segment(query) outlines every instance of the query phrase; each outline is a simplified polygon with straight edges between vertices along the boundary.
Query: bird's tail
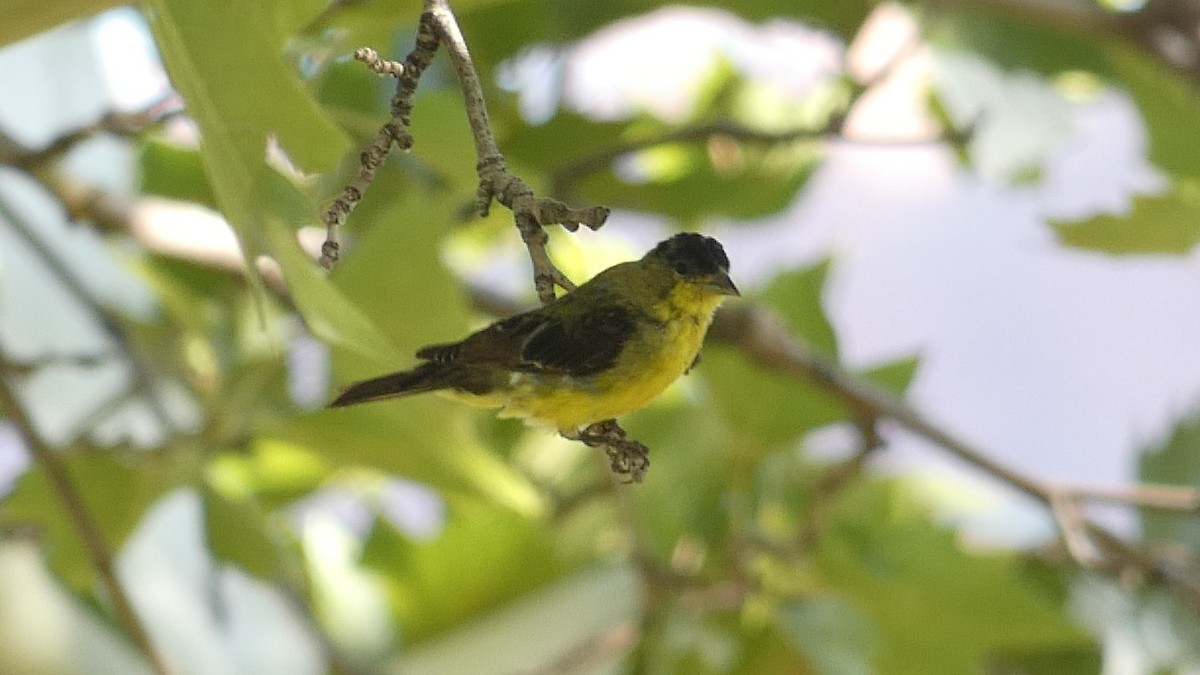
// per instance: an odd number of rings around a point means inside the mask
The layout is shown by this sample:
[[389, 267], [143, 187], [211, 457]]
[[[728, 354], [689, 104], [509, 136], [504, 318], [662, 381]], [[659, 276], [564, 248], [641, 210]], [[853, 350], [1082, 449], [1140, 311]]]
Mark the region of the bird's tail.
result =
[[361, 403], [428, 392], [453, 386], [443, 375], [440, 364], [431, 362], [422, 364], [415, 369], [397, 372], [353, 383], [346, 387], [327, 407], [341, 407]]

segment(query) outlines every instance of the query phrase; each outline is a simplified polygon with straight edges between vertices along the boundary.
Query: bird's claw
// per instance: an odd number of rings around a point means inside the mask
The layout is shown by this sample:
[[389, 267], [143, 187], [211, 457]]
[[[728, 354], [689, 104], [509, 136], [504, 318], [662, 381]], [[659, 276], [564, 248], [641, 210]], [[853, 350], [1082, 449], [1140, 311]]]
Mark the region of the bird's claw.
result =
[[610, 463], [610, 470], [627, 484], [642, 482], [649, 467], [648, 448], [645, 444], [627, 438], [626, 432], [613, 420], [606, 420], [591, 425], [578, 434], [577, 439], [591, 447], [604, 447]]

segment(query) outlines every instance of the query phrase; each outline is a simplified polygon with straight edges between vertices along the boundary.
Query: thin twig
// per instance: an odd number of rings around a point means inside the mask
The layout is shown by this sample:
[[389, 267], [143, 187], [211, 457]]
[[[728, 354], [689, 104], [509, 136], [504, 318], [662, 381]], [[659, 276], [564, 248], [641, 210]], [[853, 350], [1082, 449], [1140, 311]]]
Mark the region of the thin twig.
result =
[[34, 174], [46, 167], [55, 163], [68, 152], [82, 142], [101, 134], [108, 134], [123, 138], [133, 137], [175, 115], [182, 114], [183, 109], [176, 96], [172, 94], [141, 110], [132, 112], [118, 111], [107, 112], [94, 123], [66, 132], [39, 150], [27, 148], [0, 130], [0, 163]]
[[1113, 503], [1160, 510], [1184, 513], [1200, 513], [1200, 490], [1183, 486], [1152, 484], [1138, 484], [1126, 487], [1080, 486], [1058, 486], [1058, 490], [1079, 500]]
[[373, 49], [363, 47], [356, 51], [354, 57], [378, 74], [391, 76], [397, 79], [396, 90], [391, 100], [389, 121], [381, 127], [372, 141], [359, 157], [360, 164], [357, 176], [330, 204], [321, 215], [327, 232], [319, 260], [322, 267], [330, 270], [341, 254], [341, 228], [346, 219], [358, 204], [374, 180], [376, 173], [395, 147], [407, 152], [413, 146], [414, 140], [409, 130], [414, 96], [421, 76], [432, 60], [438, 47], [438, 41], [428, 20], [423, 16], [418, 28], [415, 46], [402, 63], [381, 60]]
[[1049, 506], [1067, 549], [1072, 558], [1083, 567], [1091, 569], [1098, 567], [1102, 562], [1102, 556], [1088, 536], [1086, 521], [1077, 501], [1070, 496], [1059, 491], [1051, 491], [1049, 497]]
[[594, 230], [602, 226], [608, 217], [609, 208], [599, 206], [582, 209], [575, 209], [557, 200], [536, 198], [531, 188], [509, 170], [492, 133], [482, 87], [457, 21], [446, 0], [427, 0], [425, 7], [450, 58], [462, 91], [477, 154], [477, 167], [480, 183], [477, 195], [480, 215], [486, 215], [493, 199], [513, 211], [515, 224], [528, 251], [533, 268], [535, 288], [543, 304], [555, 298], [555, 286], [571, 291], [576, 287], [555, 265], [546, 251], [547, 235], [544, 229], [546, 225], [559, 224], [571, 232], [584, 225]]
[[675, 143], [687, 143], [724, 138], [755, 145], [775, 146], [804, 141], [836, 141], [858, 145], [900, 148], [948, 142], [961, 144], [970, 134], [954, 130], [928, 138], [879, 138], [847, 136], [842, 133], [843, 117], [834, 117], [822, 128], [804, 127], [780, 131], [766, 131], [752, 128], [730, 120], [719, 120], [676, 129], [611, 146], [561, 166], [553, 172], [550, 179], [551, 193], [559, 196], [571, 194], [570, 186], [586, 176], [609, 167], [616, 160], [639, 151]]
[[171, 672], [155, 648], [117, 576], [110, 549], [100, 529], [73, 483], [66, 467], [58, 455], [44, 444], [6, 379], [7, 363], [0, 375], [0, 406], [22, 434], [25, 444], [31, 451], [37, 464], [45, 474], [52, 490], [59, 500], [70, 522], [79, 536], [84, 548], [107, 592], [117, 618], [130, 638], [147, 659], [154, 671], [160, 675], [167, 675]]

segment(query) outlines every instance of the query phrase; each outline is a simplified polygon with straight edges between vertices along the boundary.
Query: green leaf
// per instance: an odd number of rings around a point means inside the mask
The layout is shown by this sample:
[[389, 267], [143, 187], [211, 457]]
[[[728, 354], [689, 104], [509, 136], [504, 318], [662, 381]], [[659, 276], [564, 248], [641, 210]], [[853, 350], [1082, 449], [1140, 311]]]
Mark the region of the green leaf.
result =
[[708, 384], [717, 409], [727, 423], [742, 434], [745, 441], [754, 441], [761, 452], [798, 439], [812, 429], [847, 418], [847, 411], [838, 400], [812, 384], [749, 364], [745, 357], [735, 350], [715, 345], [704, 350], [704, 359], [699, 369]]
[[[452, 222], [455, 203], [452, 195], [440, 192], [436, 195], [412, 195], [402, 199], [368, 199], [354, 212], [353, 230], [347, 233], [347, 238], [358, 236], [353, 248], [348, 251], [331, 276], [339, 291], [349, 297], [400, 352], [407, 356], [425, 344], [458, 340], [468, 332], [471, 316], [463, 289], [441, 261], [440, 245]], [[395, 172], [381, 172], [374, 187], [383, 195], [405, 179]], [[378, 375], [379, 361], [369, 364], [357, 363], [353, 372], [346, 373], [338, 363], [339, 377]], [[412, 366], [416, 359], [408, 358], [390, 360], [386, 365], [395, 369]]]
[[1054, 75], [1067, 71], [1088, 71], [1104, 77], [1113, 70], [1104, 43], [1094, 35], [1084, 35], [1078, 31], [1059, 30], [1041, 23], [1019, 20], [1004, 13], [947, 5], [935, 12], [929, 13], [924, 21], [928, 40], [939, 48], [977, 53], [1007, 70], [1032, 70], [1044, 75]]
[[[391, 79], [383, 80], [357, 60], [339, 60], [329, 64], [316, 76], [316, 94], [321, 102], [342, 125], [351, 128], [353, 133], [358, 134], [363, 143], [385, 123], [386, 103], [395, 86], [387, 87]], [[419, 112], [425, 106], [417, 105], [413, 113]], [[348, 124], [347, 120], [354, 120], [355, 124]]]
[[365, 466], [425, 483], [441, 491], [485, 496], [506, 507], [524, 513], [532, 513], [540, 510], [540, 499], [529, 484], [495, 454], [478, 443], [470, 423], [471, 411], [456, 402], [434, 397], [412, 397], [382, 403], [323, 411], [296, 420], [273, 430], [264, 430], [267, 438], [297, 445], [322, 456], [334, 466], [349, 467]]
[[613, 122], [593, 121], [581, 115], [563, 110], [544, 123], [534, 126], [523, 124], [515, 125], [511, 133], [501, 139], [501, 146], [506, 155], [525, 165], [548, 173], [580, 159], [588, 153], [616, 146], [630, 139], [633, 129], [645, 124], [645, 120], [637, 119], [629, 121]]
[[417, 642], [517, 597], [558, 577], [565, 571], [554, 555], [552, 541], [542, 523], [505, 509], [477, 501], [461, 500], [451, 504], [450, 519], [440, 537], [428, 542], [412, 541], [385, 524], [377, 522], [364, 547], [363, 564], [380, 572], [390, 584], [394, 606], [406, 641]]
[[280, 35], [289, 36], [308, 25], [330, 6], [329, 0], [275, 0], [265, 3], [273, 13], [274, 25]]
[[865, 370], [862, 375], [894, 394], [901, 397], [909, 386], [921, 361], [918, 357], [912, 356]]
[[676, 545], [685, 537], [709, 549], [716, 549], [729, 530], [730, 515], [727, 502], [728, 490], [740, 471], [754, 460], [753, 456], [736, 452], [742, 447], [730, 431], [730, 426], [704, 406], [669, 401], [660, 403], [622, 420], [630, 435], [650, 447], [651, 467], [643, 484], [636, 488], [638, 529], [646, 553], [668, 565]]
[[273, 543], [263, 510], [252, 499], [232, 499], [205, 485], [202, 495], [204, 518], [204, 530], [209, 550], [216, 558], [236, 565], [250, 574], [266, 579], [276, 579], [280, 571], [279, 553]]
[[1164, 68], [1159, 60], [1129, 48], [1111, 47], [1110, 52], [1119, 83], [1128, 90], [1142, 114], [1150, 141], [1149, 156], [1151, 161], [1165, 171], [1181, 176], [1200, 176], [1200, 155], [1194, 151], [1195, 131], [1200, 124], [1200, 93], [1195, 84], [1172, 69]]
[[1200, 240], [1200, 181], [1181, 178], [1170, 192], [1160, 195], [1134, 197], [1132, 212], [1127, 215], [1101, 215], [1079, 222], [1071, 223], [1053, 222], [1059, 238], [1066, 245], [1117, 255], [1124, 254], [1187, 254]]
[[[167, 492], [181, 483], [173, 473], [153, 468], [133, 457], [123, 458], [111, 452], [95, 451], [61, 457], [72, 485], [110, 552], [116, 554], [147, 510]], [[33, 525], [41, 530], [50, 567], [70, 588], [86, 597], [96, 591], [97, 575], [80, 537], [77, 525], [62, 506], [62, 499], [40, 467], [35, 465], [20, 478], [14, 489], [0, 504], [0, 523]]]
[[89, 17], [108, 9], [127, 4], [119, 0], [8, 0], [4, 8], [4, 21], [0, 21], [0, 47], [48, 30], [68, 22]]
[[907, 498], [894, 483], [862, 482], [850, 487], [832, 504], [815, 561], [825, 582], [858, 608], [878, 630], [880, 645], [876, 664], [878, 672], [918, 672], [928, 675], [980, 672], [994, 655], [1082, 647], [1088, 641], [1064, 618], [1058, 601], [1048, 597], [1040, 586], [1025, 577], [1022, 565], [1010, 555], [974, 553], [961, 548], [954, 532], [939, 528], [927, 521], [922, 508]]
[[236, 501], [259, 500], [268, 508], [280, 507], [315, 490], [330, 476], [334, 467], [326, 458], [302, 446], [265, 439], [257, 439], [253, 446], [244, 452], [224, 452], [216, 455], [207, 463], [207, 479], [210, 490], [227, 500]]
[[1061, 239], [1065, 244], [1113, 253], [1183, 254], [1191, 250], [1200, 239], [1200, 159], [1192, 149], [1195, 130], [1200, 123], [1200, 89], [1176, 73], [1161, 67], [1157, 60], [1124, 47], [1110, 46], [1109, 52], [1119, 84], [1127, 89], [1141, 112], [1150, 141], [1149, 158], [1158, 167], [1170, 173], [1171, 189], [1164, 194], [1135, 197], [1132, 212], [1126, 216], [1103, 215], [1075, 224], [1054, 223]]
[[175, 87], [183, 94], [189, 113], [201, 129], [206, 167], [223, 205], [235, 214], [247, 210], [256, 182], [236, 182], [254, 177], [248, 168], [263, 165], [267, 140], [276, 137], [294, 162], [309, 172], [330, 168], [348, 148], [348, 141], [317, 106], [296, 73], [282, 58], [284, 40], [272, 12], [265, 4], [226, 2], [220, 8], [181, 0], [150, 0], [148, 14], [153, 33]]
[[1104, 671], [1104, 659], [1098, 646], [1079, 646], [1036, 650], [1012, 654], [1002, 654], [991, 660], [998, 672], [1018, 673], [1022, 675], [1058, 675], [1078, 673], [1100, 673]]
[[830, 264], [828, 258], [810, 268], [783, 272], [775, 277], [768, 288], [761, 293], [760, 299], [774, 310], [792, 333], [800, 338], [804, 344], [818, 353], [830, 358], [837, 358], [837, 348], [835, 335], [823, 309], [822, 295]]
[[[477, 161], [472, 133], [466, 116], [460, 92], [443, 89], [429, 91], [418, 99], [413, 110], [411, 130], [417, 143], [415, 153], [420, 161], [435, 168], [444, 184], [444, 188], [465, 198], [473, 194], [479, 182], [476, 166]], [[437, 145], [423, 146], [420, 139], [426, 139]]]
[[837, 597], [811, 599], [787, 604], [778, 610], [780, 624], [798, 650], [804, 655], [817, 675], [868, 675], [876, 672], [873, 655], [878, 651], [879, 637], [870, 619], [845, 600]]
[[297, 224], [316, 221], [316, 211], [265, 164], [268, 140], [276, 139], [295, 164], [309, 171], [330, 169], [347, 148], [347, 139], [317, 106], [297, 75], [281, 58], [284, 36], [278, 33], [275, 17], [260, 3], [225, 3], [220, 9], [184, 0], [151, 0], [148, 5], [151, 27], [170, 74], [202, 136], [201, 156], [219, 207], [237, 233], [251, 273], [258, 274], [253, 262], [261, 254], [270, 252], [279, 260], [296, 302], [315, 333], [328, 340], [379, 358], [388, 358], [391, 346], [315, 271], [313, 262], [300, 252], [291, 231]]
[[142, 144], [138, 160], [139, 186], [142, 193], [162, 196], [174, 199], [193, 202], [217, 209], [216, 199], [204, 171], [202, 158], [199, 149], [181, 147], [162, 139], [150, 137]]
[[[1145, 482], [1200, 488], [1200, 413], [1193, 413], [1177, 423], [1170, 436], [1160, 446], [1143, 449], [1139, 458], [1138, 479]], [[1200, 553], [1200, 519], [1143, 509], [1141, 515], [1143, 536], [1147, 543], [1157, 543], [1169, 546], [1185, 545]]]

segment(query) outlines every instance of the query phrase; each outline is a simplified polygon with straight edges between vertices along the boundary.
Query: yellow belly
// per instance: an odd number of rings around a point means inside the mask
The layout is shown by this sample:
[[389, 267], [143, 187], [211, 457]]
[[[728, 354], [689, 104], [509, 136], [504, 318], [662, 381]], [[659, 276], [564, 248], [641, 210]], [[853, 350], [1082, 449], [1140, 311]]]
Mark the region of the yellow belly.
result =
[[503, 394], [488, 396], [489, 401], [477, 400], [477, 404], [502, 407], [500, 417], [516, 417], [548, 425], [560, 430], [573, 430], [601, 420], [619, 417], [643, 408], [658, 396], [687, 370], [696, 358], [720, 298], [705, 298], [698, 302], [687, 303], [688, 311], [680, 311], [677, 304], [668, 301], [656, 309], [662, 318], [662, 325], [648, 326], [643, 334], [635, 337], [612, 368], [595, 376], [584, 378], [549, 377], [514, 373], [511, 389]]

